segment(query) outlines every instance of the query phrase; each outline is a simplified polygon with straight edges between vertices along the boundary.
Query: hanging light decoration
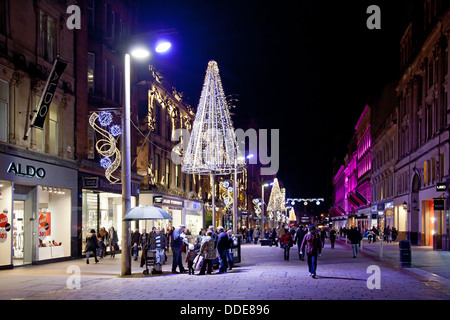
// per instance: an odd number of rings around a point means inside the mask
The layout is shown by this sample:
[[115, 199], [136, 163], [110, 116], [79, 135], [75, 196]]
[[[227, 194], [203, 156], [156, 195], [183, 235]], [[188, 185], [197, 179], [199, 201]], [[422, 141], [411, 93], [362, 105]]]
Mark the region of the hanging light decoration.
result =
[[113, 137], [117, 137], [117, 136], [121, 135], [122, 131], [121, 133], [121, 127], [118, 125], [115, 125], [111, 126], [111, 127], [109, 131]]
[[100, 165], [105, 169], [106, 169], [110, 166], [112, 162], [110, 158], [109, 157], [105, 157], [100, 160]]
[[101, 126], [104, 127], [108, 126], [112, 123], [113, 119], [112, 115], [110, 112], [106, 111], [101, 111], [98, 116], [98, 120]]
[[[102, 128], [107, 126], [112, 123], [112, 114], [109, 112], [103, 111], [98, 114], [94, 112], [91, 115], [89, 119], [89, 123], [95, 131], [99, 133], [103, 138], [97, 140], [95, 146], [98, 153], [104, 157], [100, 160], [100, 164], [105, 170], [105, 176], [111, 184], [120, 183], [120, 179], [113, 176], [112, 175], [115, 171], [120, 165], [121, 159], [121, 155], [119, 150], [116, 145], [117, 145], [117, 141], [114, 135], [110, 132]], [[115, 127], [113, 124], [114, 129], [111, 130], [116, 134], [119, 130], [121, 131], [119, 126]], [[102, 127], [98, 126], [96, 123], [97, 119]]]

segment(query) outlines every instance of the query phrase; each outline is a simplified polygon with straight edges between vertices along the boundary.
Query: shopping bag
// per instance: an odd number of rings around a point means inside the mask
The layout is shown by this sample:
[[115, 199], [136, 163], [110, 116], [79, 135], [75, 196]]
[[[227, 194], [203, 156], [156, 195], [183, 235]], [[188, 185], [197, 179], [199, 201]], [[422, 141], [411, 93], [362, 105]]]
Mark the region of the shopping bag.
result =
[[199, 254], [194, 258], [193, 264], [193, 268], [194, 266], [195, 270], [200, 270], [203, 264], [203, 260], [205, 258]]

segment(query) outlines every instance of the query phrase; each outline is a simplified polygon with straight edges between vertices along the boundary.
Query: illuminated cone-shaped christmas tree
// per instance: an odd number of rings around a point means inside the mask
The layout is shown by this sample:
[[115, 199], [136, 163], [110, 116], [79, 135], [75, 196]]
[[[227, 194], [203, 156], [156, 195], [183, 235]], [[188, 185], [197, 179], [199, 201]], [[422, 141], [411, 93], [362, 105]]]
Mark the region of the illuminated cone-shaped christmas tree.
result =
[[214, 61], [209, 61], [204, 83], [195, 119], [192, 128], [188, 145], [183, 157], [182, 171], [191, 174], [205, 174], [224, 175], [236, 172], [242, 172], [246, 160], [240, 156], [235, 134], [220, 77], [217, 63]]
[[284, 198], [281, 191], [277, 178], [275, 178], [273, 182], [272, 189], [269, 199], [268, 206], [268, 211], [271, 211], [274, 215], [278, 213], [281, 214], [285, 209]]

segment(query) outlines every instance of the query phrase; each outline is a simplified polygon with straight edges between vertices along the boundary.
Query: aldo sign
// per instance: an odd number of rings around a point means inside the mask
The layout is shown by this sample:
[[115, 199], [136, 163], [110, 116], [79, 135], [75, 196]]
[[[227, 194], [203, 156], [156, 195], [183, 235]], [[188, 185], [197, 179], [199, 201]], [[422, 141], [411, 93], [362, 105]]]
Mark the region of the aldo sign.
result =
[[44, 178], [46, 174], [45, 170], [42, 168], [37, 168], [33, 166], [27, 164], [24, 168], [20, 163], [18, 164], [11, 162], [7, 170], [7, 173], [12, 173], [16, 175], [21, 176], [32, 178], [36, 177], [40, 179]]

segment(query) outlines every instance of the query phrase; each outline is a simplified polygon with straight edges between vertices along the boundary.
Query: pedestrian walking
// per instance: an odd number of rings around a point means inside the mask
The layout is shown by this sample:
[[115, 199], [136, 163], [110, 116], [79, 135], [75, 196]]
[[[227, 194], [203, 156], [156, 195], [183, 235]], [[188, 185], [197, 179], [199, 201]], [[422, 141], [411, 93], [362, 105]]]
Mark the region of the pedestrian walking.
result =
[[195, 271], [193, 266], [194, 264], [194, 260], [197, 255], [197, 253], [195, 250], [194, 244], [190, 243], [192, 244], [189, 244], [187, 254], [186, 252], [186, 257], [185, 262], [187, 262], [189, 275], [194, 275], [194, 271]]
[[270, 248], [274, 243], [277, 248], [278, 246], [277, 237], [277, 233], [276, 228], [273, 228], [269, 236], [271, 241], [270, 244]]
[[351, 228], [349, 232], [349, 236], [348, 236], [351, 243], [353, 254], [353, 258], [356, 258], [358, 253], [358, 249], [360, 244], [361, 239], [362, 241], [362, 236], [358, 229], [354, 228]]
[[253, 232], [254, 245], [255, 244], [257, 244], [259, 237], [259, 229], [257, 228], [255, 228]]
[[296, 233], [294, 240], [294, 244], [295, 242], [297, 244], [299, 259], [303, 261], [304, 261], [305, 255], [305, 251], [303, 250], [302, 252], [301, 247], [301, 245], [303, 241], [304, 237], [307, 233], [307, 227], [305, 226], [300, 226]]
[[95, 258], [95, 262], [97, 263], [100, 261], [97, 259], [97, 255], [96, 252], [99, 247], [97, 238], [96, 233], [94, 229], [91, 229], [89, 234], [87, 235], [86, 240], [85, 253], [86, 251], [86, 263], [89, 264], [89, 259], [91, 251], [92, 252]]
[[316, 228], [312, 226], [309, 233], [305, 235], [301, 245], [301, 252], [306, 251], [310, 277], [317, 278], [316, 274], [317, 268], [317, 260], [321, 253], [322, 249], [321, 241], [317, 233], [315, 232]]
[[224, 229], [221, 225], [217, 229], [218, 233], [217, 244], [217, 249], [219, 257], [219, 273], [226, 273], [228, 268], [228, 254], [230, 246], [229, 241], [228, 235], [225, 231], [224, 233]]
[[118, 243], [118, 238], [117, 233], [114, 228], [115, 227], [111, 227], [108, 234], [108, 241], [110, 248], [111, 259], [115, 257], [115, 251], [118, 250], [119, 250]]
[[205, 237], [203, 237], [203, 238], [200, 249], [200, 254], [204, 258], [203, 263], [203, 264], [199, 273], [199, 275], [205, 275], [206, 270], [207, 274], [211, 274], [212, 272], [211, 273], [213, 266], [212, 267], [212, 262], [216, 257], [216, 251], [214, 247], [214, 240], [212, 237], [212, 231], [208, 230]]
[[327, 230], [324, 229], [320, 230], [320, 236], [322, 248], [324, 248], [325, 242], [326, 237], [327, 239], [326, 231]]
[[330, 232], [330, 237], [331, 249], [334, 249], [336, 238], [336, 232], [333, 228]]
[[228, 270], [232, 270], [233, 264], [234, 266], [234, 261], [233, 248], [237, 245], [236, 240], [232, 233], [232, 229], [230, 229], [226, 232], [228, 233], [229, 249], [227, 257], [228, 267], [229, 267]]
[[395, 242], [398, 240], [398, 232], [394, 226], [392, 229], [392, 241]]
[[281, 238], [280, 244], [281, 246], [284, 250], [284, 259], [285, 261], [289, 261], [289, 255], [290, 249], [293, 245], [293, 238], [290, 232], [288, 232], [288, 229], [285, 229], [283, 234]]
[[173, 231], [172, 236], [172, 250], [173, 254], [172, 269], [172, 273], [178, 273], [175, 268], [179, 267], [180, 273], [186, 272], [186, 270], [183, 265], [182, 262], [182, 246], [184, 245], [184, 241], [185, 235], [184, 236], [185, 225], [180, 224], [178, 228]]
[[106, 242], [108, 233], [104, 227], [102, 227], [99, 232], [98, 239], [98, 244], [99, 246], [97, 250], [97, 257], [98, 255], [101, 260], [106, 254]]

